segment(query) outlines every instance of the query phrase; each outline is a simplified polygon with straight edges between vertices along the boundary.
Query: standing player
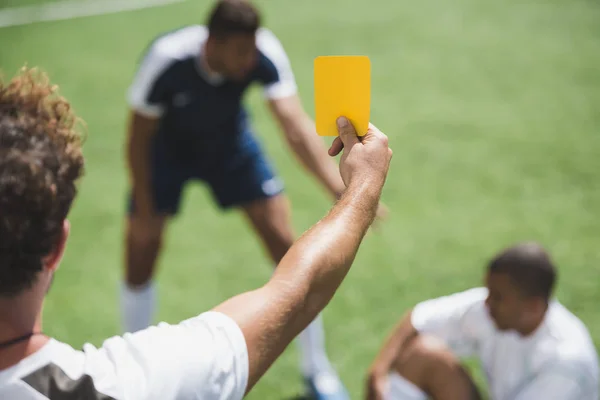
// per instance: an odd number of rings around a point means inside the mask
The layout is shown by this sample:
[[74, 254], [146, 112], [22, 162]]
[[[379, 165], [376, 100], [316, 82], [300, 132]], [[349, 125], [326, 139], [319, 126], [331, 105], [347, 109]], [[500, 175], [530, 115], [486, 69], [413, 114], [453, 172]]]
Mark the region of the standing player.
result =
[[[155, 288], [152, 280], [167, 220], [177, 212], [183, 187], [189, 180], [200, 180], [208, 185], [221, 208], [237, 207], [243, 211], [260, 237], [275, 266], [294, 242], [288, 202], [282, 191], [282, 186], [253, 133], [249, 118], [241, 103], [245, 90], [254, 82], [262, 84], [267, 101], [293, 151], [335, 199], [345, 190], [336, 166], [327, 155], [322, 142], [315, 133], [313, 124], [302, 108], [290, 64], [283, 47], [273, 33], [261, 27], [258, 12], [249, 2], [240, 0], [218, 1], [210, 16], [207, 26], [189, 26], [161, 36], [150, 45], [140, 65], [129, 92], [131, 112], [128, 141], [128, 159], [132, 184], [132, 201], [126, 236], [126, 281], [122, 289], [122, 308], [125, 331], [137, 331], [151, 324], [155, 303]], [[319, 316], [299, 337], [303, 374], [309, 388], [317, 398], [346, 398], [345, 391], [325, 352], [322, 323]]]
[[368, 400], [423, 400], [429, 398], [451, 400], [469, 400], [480, 399], [478, 391], [457, 357], [478, 357], [487, 377], [490, 398], [494, 400], [594, 400], [598, 399], [599, 370], [597, 353], [587, 328], [578, 318], [552, 297], [556, 274], [555, 268], [549, 256], [541, 246], [533, 243], [522, 243], [505, 250], [492, 259], [487, 270], [486, 288], [476, 288], [420, 303], [403, 318], [380, 352], [370, 370], [367, 396]]

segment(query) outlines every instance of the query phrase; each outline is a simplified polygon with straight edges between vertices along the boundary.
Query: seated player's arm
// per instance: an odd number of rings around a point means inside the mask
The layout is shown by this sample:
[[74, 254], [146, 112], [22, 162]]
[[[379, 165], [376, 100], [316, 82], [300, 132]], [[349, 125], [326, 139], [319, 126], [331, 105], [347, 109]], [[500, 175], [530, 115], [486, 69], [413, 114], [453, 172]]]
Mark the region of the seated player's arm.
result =
[[136, 207], [137, 211], [143, 214], [150, 213], [153, 208], [151, 193], [150, 170], [150, 153], [152, 137], [157, 129], [158, 118], [143, 115], [133, 109], [129, 114], [127, 145], [127, 161], [130, 173], [130, 178], [136, 203]]
[[297, 94], [285, 97], [270, 99], [269, 106], [284, 134], [287, 142], [302, 163], [320, 182], [331, 194], [334, 198], [338, 198], [345, 189], [337, 168], [334, 162], [326, 154], [326, 149], [321, 138], [316, 133], [313, 121], [306, 113]]
[[419, 333], [414, 327], [411, 320], [412, 310], [409, 310], [396, 325], [391, 333], [386, 340], [372, 364], [369, 371], [369, 375], [370, 379], [374, 379], [379, 376], [387, 375], [395, 362], [403, 347]]

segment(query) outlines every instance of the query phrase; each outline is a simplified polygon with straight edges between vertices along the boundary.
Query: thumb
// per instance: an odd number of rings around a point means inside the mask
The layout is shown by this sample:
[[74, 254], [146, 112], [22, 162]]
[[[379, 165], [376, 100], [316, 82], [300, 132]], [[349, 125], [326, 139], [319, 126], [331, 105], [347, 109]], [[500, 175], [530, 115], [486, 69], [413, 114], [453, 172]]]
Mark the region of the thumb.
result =
[[357, 143], [360, 143], [355, 129], [349, 120], [345, 117], [342, 116], [337, 119], [337, 125], [340, 138], [345, 148], [348, 149]]

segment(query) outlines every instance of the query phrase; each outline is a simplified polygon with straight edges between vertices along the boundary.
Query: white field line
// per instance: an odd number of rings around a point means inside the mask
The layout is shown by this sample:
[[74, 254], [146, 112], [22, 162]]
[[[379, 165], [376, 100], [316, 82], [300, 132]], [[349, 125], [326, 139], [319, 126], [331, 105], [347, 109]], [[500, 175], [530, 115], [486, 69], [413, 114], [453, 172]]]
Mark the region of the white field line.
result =
[[148, 8], [183, 2], [184, 0], [83, 0], [79, 1], [67, 0], [38, 5], [0, 9], [0, 28], [21, 25], [25, 25], [45, 21], [51, 21], [66, 20], [81, 17], [101, 15]]

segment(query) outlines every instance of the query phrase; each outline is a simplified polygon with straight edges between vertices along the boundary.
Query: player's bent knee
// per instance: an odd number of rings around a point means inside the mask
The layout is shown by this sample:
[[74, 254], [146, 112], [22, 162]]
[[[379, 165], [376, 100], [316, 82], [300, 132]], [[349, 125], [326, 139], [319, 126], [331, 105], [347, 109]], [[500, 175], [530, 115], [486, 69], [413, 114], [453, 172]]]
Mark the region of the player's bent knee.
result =
[[446, 346], [443, 342], [433, 337], [425, 335], [419, 335], [410, 341], [404, 349], [399, 355], [394, 366], [395, 372], [420, 389], [426, 392], [430, 393], [431, 386], [436, 383], [433, 374], [446, 374], [453, 369], [460, 367], [460, 362]]
[[441, 340], [425, 335], [420, 335], [411, 341], [406, 349], [399, 357], [395, 370], [403, 377], [428, 394], [434, 399], [455, 400], [453, 399], [475, 400], [480, 398], [477, 388], [459, 359]]
[[442, 342], [434, 338], [424, 335], [419, 335], [410, 341], [398, 357], [394, 366], [395, 371], [400, 375], [415, 385], [422, 389], [426, 388], [430, 377], [429, 373], [436, 363], [441, 363], [445, 362], [449, 359], [448, 355], [449, 351]]

